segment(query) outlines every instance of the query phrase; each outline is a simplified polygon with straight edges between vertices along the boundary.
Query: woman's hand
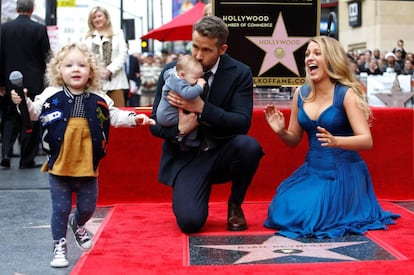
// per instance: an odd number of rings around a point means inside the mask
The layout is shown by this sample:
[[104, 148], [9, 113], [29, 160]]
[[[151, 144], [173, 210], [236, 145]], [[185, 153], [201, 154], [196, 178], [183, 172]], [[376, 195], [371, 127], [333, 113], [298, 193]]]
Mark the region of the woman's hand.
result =
[[322, 142], [321, 143], [321, 146], [330, 147], [336, 147], [337, 145], [337, 141], [335, 137], [328, 131], [325, 128], [318, 126], [317, 129], [320, 132], [316, 133], [316, 135], [318, 137], [318, 141]]
[[106, 68], [104, 69], [100, 72], [100, 74], [101, 78], [105, 80], [110, 80], [111, 76], [112, 76], [112, 72]]
[[270, 104], [266, 106], [264, 110], [265, 118], [267, 122], [274, 132], [279, 135], [285, 130], [285, 119], [284, 114], [273, 105], [271, 104]]

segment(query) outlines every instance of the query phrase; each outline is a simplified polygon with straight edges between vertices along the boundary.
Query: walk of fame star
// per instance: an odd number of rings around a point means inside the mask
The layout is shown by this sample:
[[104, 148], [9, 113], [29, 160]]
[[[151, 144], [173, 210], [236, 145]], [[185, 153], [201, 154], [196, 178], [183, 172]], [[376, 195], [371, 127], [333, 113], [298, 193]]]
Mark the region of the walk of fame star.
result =
[[356, 261], [357, 259], [329, 250], [335, 248], [349, 246], [364, 243], [362, 242], [346, 242], [326, 243], [317, 245], [314, 243], [308, 243], [308, 244], [297, 241], [280, 236], [273, 236], [261, 244], [251, 245], [252, 244], [242, 245], [239, 244], [235, 245], [205, 245], [200, 247], [229, 250], [250, 252], [233, 263], [235, 264], [239, 264], [257, 261], [284, 257], [295, 254], [299, 256], [310, 257], [315, 257], [316, 255], [320, 258], [326, 258], [342, 260]]
[[252, 235], [250, 236], [195, 236], [190, 238], [190, 265], [222, 265], [247, 264], [292, 263], [329, 262], [372, 260], [392, 260], [396, 258], [365, 236], [354, 235], [336, 239], [326, 239], [322, 240], [301, 238], [296, 240], [287, 238], [279, 235]]
[[376, 96], [388, 106], [403, 107], [405, 107], [405, 103], [409, 100], [414, 96], [414, 92], [402, 92], [400, 87], [398, 77], [397, 79], [397, 75], [394, 81], [391, 89], [391, 93], [379, 93], [375, 94]]
[[260, 69], [259, 74], [260, 75], [264, 73], [276, 65], [280, 63], [294, 73], [299, 76], [299, 73], [297, 65], [294, 54], [294, 52], [305, 44], [309, 41], [309, 37], [299, 37], [289, 36], [287, 32], [284, 20], [281, 12], [280, 11], [272, 36], [247, 36], [245, 37], [266, 52], [265, 56]]

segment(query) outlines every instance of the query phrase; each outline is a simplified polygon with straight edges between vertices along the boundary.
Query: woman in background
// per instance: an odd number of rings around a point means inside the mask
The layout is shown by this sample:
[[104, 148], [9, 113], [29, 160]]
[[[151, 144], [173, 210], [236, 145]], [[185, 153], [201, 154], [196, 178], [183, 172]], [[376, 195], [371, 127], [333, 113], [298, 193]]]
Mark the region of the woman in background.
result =
[[88, 31], [85, 38], [85, 42], [92, 51], [99, 56], [100, 60], [103, 64], [103, 69], [101, 72], [101, 78], [103, 81], [103, 89], [114, 102], [114, 106], [119, 107], [125, 107], [124, 90], [129, 89], [129, 85], [125, 70], [124, 69], [124, 65], [128, 56], [128, 50], [126, 45], [123, 31], [121, 29], [115, 30], [113, 29], [109, 13], [105, 8], [104, 8], [98, 6], [91, 9], [88, 18]]

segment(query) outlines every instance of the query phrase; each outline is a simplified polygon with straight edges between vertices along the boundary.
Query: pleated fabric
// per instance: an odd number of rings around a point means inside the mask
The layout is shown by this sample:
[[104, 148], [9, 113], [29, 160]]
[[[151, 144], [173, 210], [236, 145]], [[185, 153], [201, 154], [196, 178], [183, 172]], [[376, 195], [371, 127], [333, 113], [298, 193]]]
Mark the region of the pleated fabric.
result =
[[[353, 134], [343, 106], [343, 100], [348, 87], [336, 84], [335, 88], [333, 104], [324, 111], [317, 120], [311, 120], [304, 111], [301, 96], [298, 100], [298, 121], [307, 133], [309, 147], [305, 162], [290, 176], [280, 184], [270, 204], [264, 226], [271, 228], [278, 229], [278, 234], [291, 238], [305, 237], [328, 238], [342, 237], [348, 234], [363, 234], [370, 230], [387, 229], [387, 225], [396, 223], [393, 221], [400, 216], [383, 210], [380, 206], [375, 195], [371, 178], [367, 166], [357, 151], [345, 150], [337, 148], [322, 147], [316, 136], [316, 126], [324, 127], [335, 136], [349, 136]], [[301, 86], [301, 92], [305, 97], [309, 92], [309, 86]]]

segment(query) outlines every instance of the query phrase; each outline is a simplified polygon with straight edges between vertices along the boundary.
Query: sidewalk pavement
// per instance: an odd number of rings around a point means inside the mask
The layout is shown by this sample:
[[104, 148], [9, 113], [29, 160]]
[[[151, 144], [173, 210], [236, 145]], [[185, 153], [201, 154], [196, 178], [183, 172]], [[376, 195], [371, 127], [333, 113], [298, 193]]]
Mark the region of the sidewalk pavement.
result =
[[[27, 169], [18, 169], [19, 157], [13, 157], [11, 160], [11, 169], [0, 168], [0, 244], [1, 248], [0, 259], [0, 275], [11, 275], [15, 274], [36, 275], [60, 275], [69, 274], [83, 252], [77, 247], [72, 233], [68, 230], [67, 236], [69, 268], [52, 268], [49, 264], [52, 258], [52, 239], [50, 227], [51, 203], [48, 178], [48, 174], [41, 172], [39, 168]], [[97, 209], [93, 217], [86, 225], [88, 229], [94, 234], [98, 228], [109, 209], [104, 208], [102, 209]], [[39, 156], [35, 159], [37, 163], [42, 163], [46, 160], [44, 156]]]

